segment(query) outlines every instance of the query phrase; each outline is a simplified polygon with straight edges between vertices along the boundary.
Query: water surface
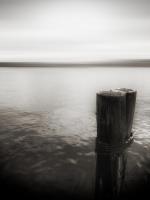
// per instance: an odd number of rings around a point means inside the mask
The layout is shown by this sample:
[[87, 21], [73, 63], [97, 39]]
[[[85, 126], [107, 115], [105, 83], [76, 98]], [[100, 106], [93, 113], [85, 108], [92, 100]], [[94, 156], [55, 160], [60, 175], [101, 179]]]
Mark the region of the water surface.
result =
[[127, 152], [127, 165], [125, 175], [125, 185], [124, 190], [126, 195], [134, 191], [138, 188], [142, 188], [141, 192], [150, 183], [150, 135], [149, 131], [150, 127], [150, 68], [122, 67], [92, 67], [78, 68], [73, 67], [61, 68], [31, 68], [14, 68], [0, 68], [0, 153], [1, 181], [2, 185], [10, 185], [12, 188], [11, 193], [19, 186], [21, 192], [29, 191], [35, 194], [47, 195], [54, 197], [59, 194], [70, 197], [79, 198], [87, 197], [93, 199], [95, 184], [95, 165], [96, 161], [95, 156], [96, 120], [95, 114], [96, 110], [96, 93], [101, 90], [118, 88], [123, 87], [134, 89], [138, 91], [136, 110], [134, 124], [134, 132], [135, 138], [134, 142]]

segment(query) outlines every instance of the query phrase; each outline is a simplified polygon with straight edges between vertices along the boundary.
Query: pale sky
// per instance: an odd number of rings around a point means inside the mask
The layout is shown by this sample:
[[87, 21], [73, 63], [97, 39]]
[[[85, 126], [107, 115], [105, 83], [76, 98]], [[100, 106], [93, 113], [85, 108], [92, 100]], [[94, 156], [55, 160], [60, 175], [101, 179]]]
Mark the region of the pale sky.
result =
[[0, 0], [0, 61], [34, 61], [57, 62], [81, 62], [104, 61], [116, 59], [150, 59], [150, 0]]

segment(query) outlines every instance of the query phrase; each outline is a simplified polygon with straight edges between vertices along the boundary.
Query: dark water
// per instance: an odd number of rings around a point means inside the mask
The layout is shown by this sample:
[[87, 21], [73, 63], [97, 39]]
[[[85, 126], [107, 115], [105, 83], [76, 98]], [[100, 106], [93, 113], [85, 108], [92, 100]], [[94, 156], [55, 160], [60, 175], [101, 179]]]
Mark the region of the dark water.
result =
[[[110, 170], [106, 167], [101, 167], [101, 173], [104, 174], [104, 179], [117, 187], [123, 182], [123, 187], [121, 189], [121, 194], [124, 199], [134, 196], [142, 196], [146, 193], [149, 194], [150, 178], [150, 135], [149, 131], [150, 127], [150, 68], [101, 68], [86, 67], [88, 68], [0, 68], [0, 174], [1, 180], [0, 185], [3, 192], [6, 196], [11, 195], [16, 195], [20, 200], [24, 197], [38, 197], [52, 199], [60, 198], [89, 199], [94, 199], [96, 172], [95, 140], [96, 134], [96, 125], [95, 106], [96, 94], [99, 90], [122, 87], [132, 88], [138, 91], [136, 110], [134, 124], [134, 142], [128, 150], [124, 153], [110, 158], [100, 157], [98, 161], [106, 166], [118, 161], [120, 167], [124, 163], [125, 169], [119, 168], [124, 175], [115, 175], [107, 177]], [[114, 177], [120, 177], [119, 182], [115, 182]], [[112, 193], [111, 188], [107, 193]], [[105, 184], [110, 188], [112, 186]]]

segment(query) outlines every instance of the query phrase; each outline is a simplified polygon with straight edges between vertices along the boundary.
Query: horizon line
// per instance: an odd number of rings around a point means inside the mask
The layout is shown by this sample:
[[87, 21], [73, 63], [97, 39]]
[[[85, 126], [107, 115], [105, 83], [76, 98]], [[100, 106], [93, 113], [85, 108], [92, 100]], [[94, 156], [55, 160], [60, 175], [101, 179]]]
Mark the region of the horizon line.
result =
[[80, 62], [57, 62], [39, 61], [0, 61], [0, 67], [40, 67], [42, 64], [42, 67], [65, 67], [82, 66], [107, 67], [127, 67], [146, 67], [150, 67], [150, 59], [117, 59], [119, 60], [99, 61], [94, 61], [84, 62], [86, 61]]

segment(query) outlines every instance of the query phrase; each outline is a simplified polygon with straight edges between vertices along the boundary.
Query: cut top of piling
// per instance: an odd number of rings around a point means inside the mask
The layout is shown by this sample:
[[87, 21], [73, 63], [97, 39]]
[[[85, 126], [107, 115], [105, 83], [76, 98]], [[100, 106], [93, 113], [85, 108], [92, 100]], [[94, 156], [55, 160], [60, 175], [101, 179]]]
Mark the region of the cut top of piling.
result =
[[100, 96], [113, 97], [118, 97], [126, 95], [125, 94], [125, 92], [121, 91], [114, 90], [111, 90], [107, 91], [101, 91], [98, 93], [96, 94]]
[[136, 90], [125, 88], [118, 88], [115, 90], [125, 92], [126, 94], [129, 93], [136, 93]]
[[124, 96], [128, 94], [132, 94], [135, 93], [136, 95], [136, 90], [129, 89], [125, 88], [119, 88], [112, 90], [102, 91], [98, 92], [97, 95], [109, 97], [109, 96], [112, 97], [117, 97]]

